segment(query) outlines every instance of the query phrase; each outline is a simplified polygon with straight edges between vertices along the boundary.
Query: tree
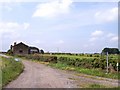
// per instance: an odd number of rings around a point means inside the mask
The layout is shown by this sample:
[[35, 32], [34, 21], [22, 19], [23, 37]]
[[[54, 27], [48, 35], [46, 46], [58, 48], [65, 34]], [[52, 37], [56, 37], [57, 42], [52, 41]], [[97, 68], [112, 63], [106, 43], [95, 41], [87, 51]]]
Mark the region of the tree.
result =
[[103, 54], [106, 54], [108, 51], [108, 54], [119, 54], [119, 49], [117, 48], [104, 48], [102, 51]]
[[44, 52], [41, 48], [40, 53], [43, 54], [44, 54]]
[[10, 48], [7, 52], [7, 54], [12, 55], [13, 55], [13, 53], [11, 49]]

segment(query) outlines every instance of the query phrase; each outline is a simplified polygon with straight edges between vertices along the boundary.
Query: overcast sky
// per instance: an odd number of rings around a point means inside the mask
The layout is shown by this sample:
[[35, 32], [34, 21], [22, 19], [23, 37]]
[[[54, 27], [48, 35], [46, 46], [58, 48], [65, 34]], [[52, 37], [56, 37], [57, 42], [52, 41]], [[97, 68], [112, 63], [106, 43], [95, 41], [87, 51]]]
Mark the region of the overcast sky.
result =
[[[63, 52], [82, 53], [92, 53], [101, 52], [101, 50], [105, 47], [118, 47], [118, 15], [117, 17], [118, 11], [118, 3], [116, 2], [76, 2], [72, 0], [47, 0], [44, 2], [16, 2], [0, 3], [0, 8], [2, 11], [0, 12], [2, 16], [1, 20], [0, 21], [0, 36], [2, 43], [2, 47], [0, 50], [5, 51], [7, 51], [14, 42], [18, 42], [16, 43], [22, 42], [28, 45], [37, 47], [44, 50], [44, 51], [55, 52], [59, 50], [59, 52]], [[104, 1], [106, 0], [101, 0]]]

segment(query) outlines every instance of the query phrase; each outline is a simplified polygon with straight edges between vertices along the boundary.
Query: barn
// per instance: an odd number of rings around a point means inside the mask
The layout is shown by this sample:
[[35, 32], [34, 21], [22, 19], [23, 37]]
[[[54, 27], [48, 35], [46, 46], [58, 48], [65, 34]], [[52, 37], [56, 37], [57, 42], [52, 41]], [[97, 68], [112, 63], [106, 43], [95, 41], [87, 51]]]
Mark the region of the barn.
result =
[[14, 45], [11, 45], [11, 49], [14, 55], [23, 55], [30, 54], [39, 53], [40, 52], [38, 48], [36, 47], [32, 47], [25, 44], [21, 42], [17, 44], [15, 41]]

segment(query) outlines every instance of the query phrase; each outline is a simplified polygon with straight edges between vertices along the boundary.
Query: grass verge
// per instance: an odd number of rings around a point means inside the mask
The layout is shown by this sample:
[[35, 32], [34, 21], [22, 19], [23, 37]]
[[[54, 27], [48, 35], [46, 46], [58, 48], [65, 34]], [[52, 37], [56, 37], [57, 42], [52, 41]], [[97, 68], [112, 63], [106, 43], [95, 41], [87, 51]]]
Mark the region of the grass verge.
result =
[[0, 62], [0, 66], [2, 71], [1, 73], [2, 77], [2, 87], [3, 87], [11, 81], [13, 80], [23, 71], [24, 67], [21, 61], [15, 61], [14, 58], [10, 58], [0, 57], [1, 62], [2, 60], [2, 65]]
[[[100, 69], [93, 69], [95, 68], [91, 69], [79, 67], [69, 66], [69, 65], [58, 62], [59, 63], [51, 63], [47, 65], [49, 65], [56, 68], [64, 70], [74, 71], [78, 71], [77, 72], [86, 74], [96, 76], [103, 77], [107, 78], [118, 79], [118, 73], [111, 73], [105, 74], [105, 72], [104, 72]], [[120, 76], [120, 73], [119, 74]]]
[[89, 88], [105, 88], [105, 86], [98, 84], [92, 84], [87, 87]]

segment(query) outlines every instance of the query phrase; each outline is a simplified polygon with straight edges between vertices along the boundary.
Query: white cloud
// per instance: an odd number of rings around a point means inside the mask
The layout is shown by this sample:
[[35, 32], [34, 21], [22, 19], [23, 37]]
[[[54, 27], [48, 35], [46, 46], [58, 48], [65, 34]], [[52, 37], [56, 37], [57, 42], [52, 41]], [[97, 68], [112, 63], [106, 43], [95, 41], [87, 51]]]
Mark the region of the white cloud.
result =
[[90, 43], [88, 44], [90, 45], [86, 44], [82, 47], [86, 48], [91, 47], [95, 45], [94, 43]]
[[59, 44], [63, 44], [65, 42], [63, 40], [59, 40], [58, 43]]
[[18, 39], [20, 36], [20, 34], [16, 32], [10, 31], [12, 32], [6, 32], [2, 34], [2, 38], [6, 38], [11, 40]]
[[6, 5], [6, 6], [3, 7], [9, 11], [12, 11], [12, 7]]
[[39, 44], [41, 42], [38, 40], [36, 40], [33, 42]]
[[14, 40], [18, 40], [20, 37], [20, 32], [21, 32], [27, 29], [28, 28], [28, 24], [26, 23], [20, 24], [16, 22], [0, 22], [0, 36], [5, 39]]
[[56, 16], [60, 14], [68, 13], [70, 8], [70, 6], [72, 3], [72, 1], [70, 0], [61, 0], [61, 3], [59, 0], [55, 0], [57, 1], [54, 1], [46, 3], [39, 4], [37, 7], [37, 10], [34, 12], [33, 17], [52, 17]]
[[[11, 2], [44, 2], [53, 1], [51, 0], [0, 0], [0, 2], [8, 2], [6, 3]], [[119, 0], [74, 0], [72, 1], [79, 2], [119, 2]]]
[[20, 24], [16, 22], [0, 22], [0, 33], [11, 32], [15, 32], [17, 30], [24, 30], [28, 28], [29, 26], [29, 24], [27, 23]]
[[15, 22], [0, 22], [0, 29], [8, 29], [19, 28], [19, 24]]
[[98, 39], [97, 37], [93, 37], [88, 40], [91, 42], [92, 42]]
[[106, 36], [109, 38], [115, 36], [115, 34], [111, 33], [110, 33]]
[[106, 37], [107, 37], [110, 42], [118, 42], [118, 36], [116, 34], [112, 33], [108, 33]]
[[100, 30], [97, 30], [91, 33], [91, 38], [88, 40], [91, 42], [93, 42], [99, 39], [99, 37], [100, 39], [102, 35], [103, 37], [104, 32]]
[[41, 44], [46, 43], [44, 41], [40, 40], [35, 40], [34, 43], [37, 44]]
[[[6, 11], [9, 12], [15, 9], [16, 8], [20, 8], [21, 6], [21, 2], [16, 2], [19, 0], [12, 0], [14, 1], [7, 0], [3, 0], [4, 3], [0, 3], [0, 9], [4, 11], [5, 13]], [[2, 0], [0, 0], [0, 1], [1, 1]], [[4, 2], [5, 1], [7, 2]]]
[[94, 31], [91, 35], [91, 36], [96, 37], [103, 35], [103, 31], [99, 30]]
[[110, 41], [115, 42], [119, 41], [118, 40], [118, 36], [115, 36], [111, 38]]
[[95, 13], [95, 18], [97, 21], [98, 22], [103, 23], [104, 22], [108, 22], [112, 21], [117, 20], [118, 16], [118, 7], [115, 7], [110, 9], [104, 10], [102, 10]]
[[23, 23], [25, 31], [27, 29], [29, 29], [27, 28], [31, 25], [28, 23]]

